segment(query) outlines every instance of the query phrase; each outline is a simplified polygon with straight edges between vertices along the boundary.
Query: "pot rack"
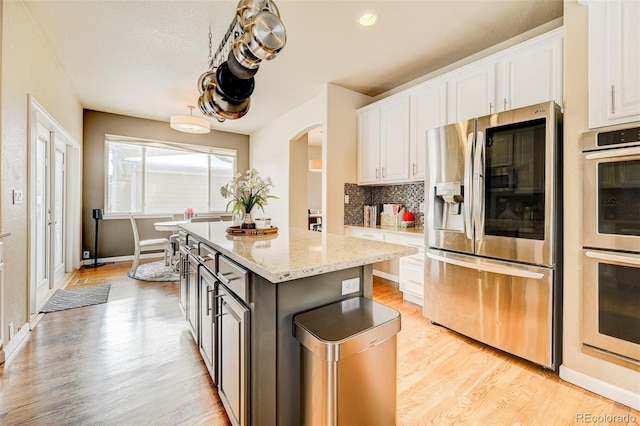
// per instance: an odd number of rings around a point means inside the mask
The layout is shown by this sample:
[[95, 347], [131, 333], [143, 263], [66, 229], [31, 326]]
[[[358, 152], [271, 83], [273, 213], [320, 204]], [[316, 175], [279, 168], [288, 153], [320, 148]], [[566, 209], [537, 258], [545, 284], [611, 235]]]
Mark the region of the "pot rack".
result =
[[[212, 70], [216, 67], [220, 66], [226, 59], [232, 48], [233, 43], [235, 39], [244, 34], [244, 30], [242, 26], [236, 8], [236, 12], [233, 19], [221, 41], [215, 53], [212, 56], [212, 41], [211, 28], [209, 28], [209, 55], [208, 60], [209, 70]], [[263, 0], [261, 4], [260, 10], [264, 10], [269, 7], [271, 0]]]

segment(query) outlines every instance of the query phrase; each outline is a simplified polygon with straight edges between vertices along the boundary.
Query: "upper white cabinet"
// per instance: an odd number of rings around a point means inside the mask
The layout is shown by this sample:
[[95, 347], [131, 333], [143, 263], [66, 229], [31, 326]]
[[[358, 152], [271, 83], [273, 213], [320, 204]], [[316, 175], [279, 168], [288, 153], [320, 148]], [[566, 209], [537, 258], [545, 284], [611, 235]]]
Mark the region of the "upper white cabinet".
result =
[[359, 110], [358, 169], [358, 184], [404, 183], [424, 179], [426, 162], [426, 133], [428, 129], [472, 118], [552, 100], [562, 106], [562, 63], [563, 29], [559, 28], [505, 50], [376, 102]]
[[469, 119], [474, 117], [483, 116], [495, 112], [496, 98], [496, 66], [495, 62], [491, 61], [470, 65], [459, 71], [454, 71], [450, 76], [448, 83], [448, 114], [449, 122], [455, 122]]
[[405, 181], [409, 179], [409, 96], [405, 95], [400, 97], [394, 97], [361, 110], [358, 113], [359, 120], [358, 167], [358, 183], [388, 183]]
[[492, 112], [503, 111], [549, 101], [552, 100], [562, 106], [563, 101], [562, 82], [563, 71], [562, 66], [562, 48], [563, 44], [562, 35], [562, 29], [558, 29], [508, 50], [498, 58], [497, 91], [496, 107]]
[[446, 81], [438, 80], [425, 85], [421, 85], [418, 89], [410, 93], [410, 155], [411, 179], [416, 180], [425, 180], [426, 155], [426, 133], [428, 129], [439, 127], [447, 124], [447, 100]]
[[589, 127], [593, 128], [636, 121], [640, 120], [640, 24], [640, 2], [636, 0], [609, 0], [588, 2], [589, 12]]
[[379, 179], [380, 151], [380, 107], [372, 107], [358, 111], [358, 150], [357, 157], [358, 183], [376, 183]]

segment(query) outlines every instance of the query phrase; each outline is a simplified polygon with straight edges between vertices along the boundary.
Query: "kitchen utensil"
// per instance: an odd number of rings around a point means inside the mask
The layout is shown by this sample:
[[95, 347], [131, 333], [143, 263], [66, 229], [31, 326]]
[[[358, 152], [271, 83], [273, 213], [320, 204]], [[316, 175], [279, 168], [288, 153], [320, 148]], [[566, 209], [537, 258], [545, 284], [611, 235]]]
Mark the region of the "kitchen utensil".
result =
[[241, 118], [248, 112], [250, 105], [250, 97], [240, 102], [235, 102], [226, 98], [218, 92], [215, 81], [215, 80], [211, 82], [209, 89], [205, 90], [199, 98], [198, 103], [201, 112], [205, 115], [213, 117], [221, 122], [228, 118], [232, 120]]
[[286, 44], [286, 31], [282, 22], [278, 16], [268, 11], [262, 11], [255, 15], [249, 24], [245, 27], [245, 31], [242, 37], [241, 45], [245, 46], [251, 53], [255, 57], [261, 60], [273, 60]]
[[236, 12], [241, 26], [244, 27], [249, 24], [251, 19], [262, 10], [266, 10], [279, 17], [280, 16], [278, 8], [273, 1], [255, 0], [240, 0], [237, 6]]
[[217, 69], [216, 74], [216, 87], [219, 93], [229, 100], [235, 102], [241, 102], [250, 97], [253, 92], [255, 85], [255, 81], [253, 77], [250, 77], [246, 79], [239, 78], [231, 71], [227, 62], [225, 60]]
[[[227, 62], [228, 66], [231, 71], [237, 78], [244, 79], [248, 79], [253, 77], [257, 72], [259, 68], [256, 64], [254, 68], [249, 68], [241, 64], [236, 57], [232, 48], [228, 55]], [[257, 61], [256, 63], [261, 62], [251, 54], [253, 61]]]
[[216, 77], [216, 75], [215, 71], [209, 70], [200, 75], [197, 85], [200, 94], [202, 94], [204, 91], [209, 89], [212, 81], [214, 81]]

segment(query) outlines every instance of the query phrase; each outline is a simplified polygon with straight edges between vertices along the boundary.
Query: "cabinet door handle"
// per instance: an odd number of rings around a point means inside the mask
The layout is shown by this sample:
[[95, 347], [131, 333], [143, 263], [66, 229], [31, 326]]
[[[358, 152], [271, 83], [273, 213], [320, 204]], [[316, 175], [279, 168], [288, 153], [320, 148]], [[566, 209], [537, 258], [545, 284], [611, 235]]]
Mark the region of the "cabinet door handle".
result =
[[412, 171], [414, 177], [416, 174], [416, 167], [417, 165], [414, 161], [412, 164]]
[[382, 177], [383, 179], [386, 175], [386, 171], [385, 167], [382, 167]]
[[493, 111], [493, 105], [491, 101], [489, 105], [490, 108], [489, 113], [492, 113]]
[[375, 177], [377, 179], [379, 179], [379, 168], [376, 168]]
[[208, 316], [211, 311], [210, 296], [210, 294], [212, 290], [210, 286], [207, 286], [207, 292], [206, 296], [207, 302], [206, 306], [207, 310], [207, 314]]
[[507, 100], [508, 99], [504, 98], [504, 106], [503, 108], [506, 112], [507, 108]]
[[421, 285], [422, 283], [412, 280], [408, 280], [408, 282], [418, 285]]
[[611, 85], [611, 113], [614, 114], [615, 114], [615, 85]]

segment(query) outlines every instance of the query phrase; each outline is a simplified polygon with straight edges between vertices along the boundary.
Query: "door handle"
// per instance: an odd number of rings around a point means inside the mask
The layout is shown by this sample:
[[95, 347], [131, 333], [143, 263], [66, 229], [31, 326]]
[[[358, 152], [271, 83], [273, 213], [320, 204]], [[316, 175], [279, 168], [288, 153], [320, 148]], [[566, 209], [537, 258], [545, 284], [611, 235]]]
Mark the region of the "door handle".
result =
[[594, 259], [599, 260], [615, 262], [624, 263], [632, 265], [636, 265], [640, 266], [640, 258], [630, 257], [622, 255], [618, 255], [601, 253], [589, 251], [586, 251], [586, 256]]
[[474, 169], [474, 208], [473, 215], [475, 219], [475, 237], [476, 241], [482, 239], [484, 223], [484, 214], [483, 210], [484, 200], [484, 183], [483, 179], [484, 169], [484, 132], [477, 131], [477, 137], [475, 150]]
[[463, 205], [464, 217], [467, 239], [473, 240], [473, 233], [471, 217], [471, 208], [474, 196], [473, 183], [473, 166], [472, 162], [474, 146], [474, 133], [469, 133], [467, 140], [467, 151], [465, 160], [464, 179], [464, 192]]
[[427, 256], [432, 259], [445, 263], [472, 269], [483, 272], [488, 272], [523, 278], [526, 278], [539, 280], [545, 277], [545, 273], [534, 272], [514, 267], [496, 265], [485, 263], [479, 263], [466, 261], [449, 257], [446, 257], [431, 253], [427, 253]]

